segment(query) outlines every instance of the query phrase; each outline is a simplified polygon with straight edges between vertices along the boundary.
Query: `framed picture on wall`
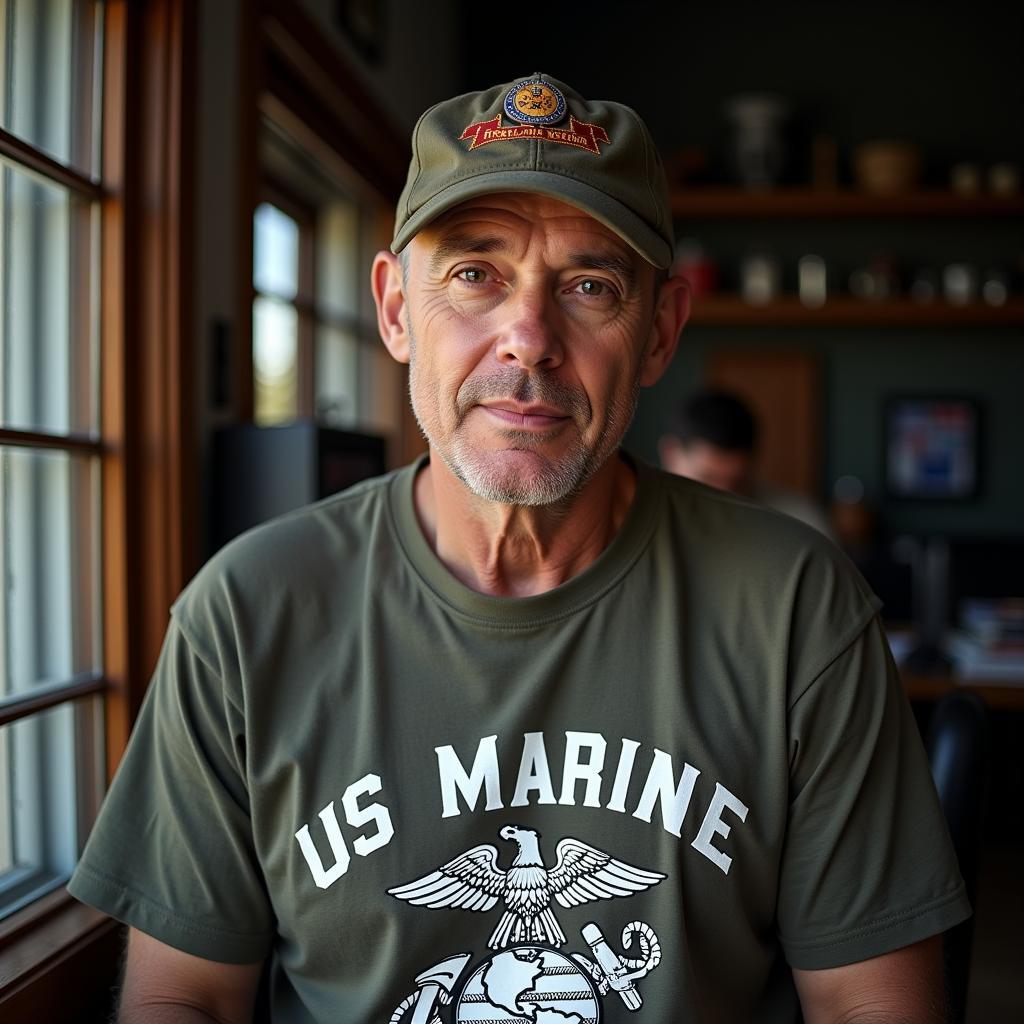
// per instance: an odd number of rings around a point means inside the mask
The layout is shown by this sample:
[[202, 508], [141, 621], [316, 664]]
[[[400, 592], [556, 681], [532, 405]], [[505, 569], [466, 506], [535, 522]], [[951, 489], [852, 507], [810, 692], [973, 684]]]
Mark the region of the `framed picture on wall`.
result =
[[977, 497], [981, 486], [981, 452], [982, 408], [976, 400], [960, 397], [938, 397], [905, 396], [889, 398], [885, 406], [885, 476], [887, 492], [891, 498], [917, 500], [962, 500]]

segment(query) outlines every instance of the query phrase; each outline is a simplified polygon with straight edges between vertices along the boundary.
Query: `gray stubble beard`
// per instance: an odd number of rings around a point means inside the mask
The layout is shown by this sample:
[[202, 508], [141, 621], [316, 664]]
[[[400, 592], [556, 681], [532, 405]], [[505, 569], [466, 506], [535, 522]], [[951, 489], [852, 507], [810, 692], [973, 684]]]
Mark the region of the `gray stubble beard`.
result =
[[[549, 507], [567, 507], [593, 476], [617, 450], [635, 413], [640, 391], [639, 378], [635, 377], [626, 399], [613, 399], [605, 425], [593, 448], [588, 448], [582, 440], [581, 429], [592, 417], [590, 402], [582, 391], [568, 386], [545, 372], [531, 374], [523, 370], [498, 371], [485, 377], [469, 378], [458, 391], [458, 420], [449, 444], [432, 435], [425, 409], [418, 408], [416, 343], [410, 322], [410, 365], [409, 386], [412, 408], [422, 434], [452, 473], [475, 495], [485, 500], [514, 506]], [[484, 399], [512, 399], [519, 402], [539, 401], [566, 411], [578, 429], [572, 448], [557, 462], [548, 461], [528, 479], [495, 463], [498, 455], [473, 449], [461, 431], [465, 416]], [[533, 432], [509, 430], [505, 435], [513, 445], [521, 444], [524, 450], [544, 439]], [[433, 408], [438, 408], [435, 387], [427, 397], [434, 397]]]

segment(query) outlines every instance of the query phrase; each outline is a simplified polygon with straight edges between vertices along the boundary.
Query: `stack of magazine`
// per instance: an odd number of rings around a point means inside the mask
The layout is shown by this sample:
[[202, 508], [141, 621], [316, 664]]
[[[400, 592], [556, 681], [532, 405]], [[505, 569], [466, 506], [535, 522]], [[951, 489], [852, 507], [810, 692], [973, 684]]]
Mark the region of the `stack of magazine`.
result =
[[1024, 686], [1024, 599], [992, 599], [972, 598], [963, 602], [960, 609], [960, 628], [947, 636], [947, 652], [953, 662], [953, 674], [965, 680], [988, 680]]

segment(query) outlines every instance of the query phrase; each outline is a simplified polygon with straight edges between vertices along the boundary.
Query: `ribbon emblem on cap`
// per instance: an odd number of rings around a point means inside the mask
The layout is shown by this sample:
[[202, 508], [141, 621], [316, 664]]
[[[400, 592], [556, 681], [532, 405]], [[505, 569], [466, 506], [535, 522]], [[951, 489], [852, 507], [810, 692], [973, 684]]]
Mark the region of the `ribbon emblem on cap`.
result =
[[459, 140], [471, 140], [469, 151], [494, 142], [521, 139], [537, 139], [542, 141], [569, 145], [600, 156], [599, 143], [610, 143], [610, 139], [604, 128], [596, 124], [579, 121], [570, 114], [568, 128], [553, 128], [530, 125], [501, 126], [501, 116], [467, 126]]

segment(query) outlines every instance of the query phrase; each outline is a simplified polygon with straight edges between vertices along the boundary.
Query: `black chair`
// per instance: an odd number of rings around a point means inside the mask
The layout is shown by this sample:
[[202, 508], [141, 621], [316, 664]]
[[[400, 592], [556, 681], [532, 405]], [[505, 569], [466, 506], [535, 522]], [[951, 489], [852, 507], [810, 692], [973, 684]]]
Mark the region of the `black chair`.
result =
[[[974, 693], [958, 689], [943, 697], [934, 710], [928, 730], [926, 744], [932, 773], [971, 903], [975, 906], [979, 857], [989, 762], [989, 722], [985, 703]], [[944, 940], [944, 959], [953, 1023], [960, 1024], [965, 1020], [974, 916], [946, 933]]]

